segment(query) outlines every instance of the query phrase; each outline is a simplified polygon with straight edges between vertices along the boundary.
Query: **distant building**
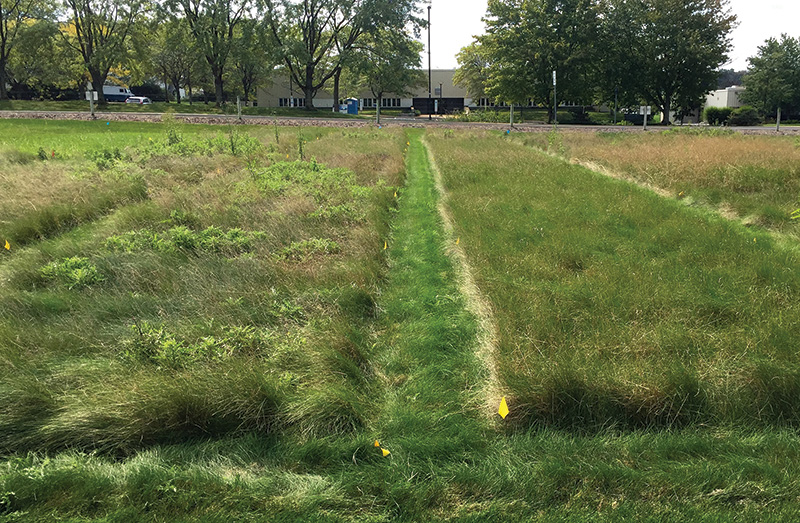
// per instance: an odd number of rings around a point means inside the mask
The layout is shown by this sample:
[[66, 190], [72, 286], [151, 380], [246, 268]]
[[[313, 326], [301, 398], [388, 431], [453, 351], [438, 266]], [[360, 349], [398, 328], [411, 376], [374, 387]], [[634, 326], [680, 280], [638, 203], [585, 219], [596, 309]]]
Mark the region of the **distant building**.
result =
[[734, 108], [738, 108], [743, 106], [740, 96], [747, 89], [742, 86], [732, 86], [727, 88], [714, 91], [707, 95], [706, 100], [705, 107]]
[[[358, 98], [360, 109], [374, 109], [378, 103], [385, 109], [405, 109], [409, 110], [413, 107], [423, 113], [436, 112], [437, 107], [440, 113], [458, 111], [462, 111], [465, 107], [474, 106], [472, 99], [467, 97], [466, 89], [455, 86], [453, 82], [455, 69], [439, 69], [431, 71], [431, 108], [429, 104], [427, 78], [427, 70], [424, 71], [425, 84], [411, 90], [411, 94], [402, 96], [387, 92], [379, 102], [368, 89], [356, 94], [342, 90], [338, 93], [343, 98], [336, 103], [342, 103], [344, 98], [350, 97]], [[285, 75], [274, 77], [272, 87], [258, 89], [257, 101], [259, 107], [305, 107], [304, 92]], [[329, 80], [324, 90], [320, 90], [314, 99], [314, 107], [324, 109], [332, 109], [334, 105], [332, 89], [333, 80]]]

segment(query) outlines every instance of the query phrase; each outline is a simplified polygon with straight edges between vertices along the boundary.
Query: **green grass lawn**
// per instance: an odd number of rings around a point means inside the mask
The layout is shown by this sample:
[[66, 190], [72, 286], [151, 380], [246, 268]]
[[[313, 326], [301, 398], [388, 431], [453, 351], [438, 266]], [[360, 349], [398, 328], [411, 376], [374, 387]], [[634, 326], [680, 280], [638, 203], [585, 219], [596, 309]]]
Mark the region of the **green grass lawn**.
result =
[[[178, 103], [154, 102], [148, 105], [130, 104], [119, 102], [110, 102], [104, 105], [95, 105], [97, 113], [113, 112], [152, 113], [205, 114], [213, 115], [217, 114], [236, 115], [237, 111], [235, 101], [218, 107], [213, 103], [194, 102], [192, 105], [187, 102]], [[13, 111], [51, 111], [90, 112], [89, 102], [84, 100], [52, 101], [24, 100], [6, 100], [0, 102], [0, 110]], [[242, 114], [256, 116], [344, 118], [362, 118], [358, 116], [335, 113], [329, 109], [280, 108], [268, 107], [248, 107], [242, 106]]]
[[[170, 123], [0, 122], [0, 157], [0, 220], [0, 240], [11, 237], [11, 251], [0, 250], [0, 519], [12, 521], [784, 521], [797, 519], [800, 491], [796, 361], [791, 350], [797, 324], [795, 257], [762, 234], [554, 159], [493, 133], [429, 133], [395, 130], [183, 126]], [[481, 331], [462, 291], [463, 262], [455, 249], [463, 249], [482, 295], [491, 305], [499, 339], [494, 355], [498, 384], [480, 350]], [[442, 208], [430, 160], [435, 158], [448, 195]], [[495, 413], [502, 393], [509, 398], [511, 416], [503, 421]], [[440, 210], [450, 211], [456, 229], [445, 232]], [[57, 157], [37, 154], [53, 147]]]

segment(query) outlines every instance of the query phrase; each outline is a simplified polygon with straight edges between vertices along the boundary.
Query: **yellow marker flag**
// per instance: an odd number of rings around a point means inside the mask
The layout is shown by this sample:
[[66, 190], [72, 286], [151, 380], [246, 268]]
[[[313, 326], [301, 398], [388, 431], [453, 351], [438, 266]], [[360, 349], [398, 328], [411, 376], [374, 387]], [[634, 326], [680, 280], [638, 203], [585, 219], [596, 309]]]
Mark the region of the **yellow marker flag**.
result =
[[386, 241], [384, 243], [384, 249], [385, 251], [388, 247], [388, 245]]
[[10, 251], [11, 247], [8, 241], [6, 239], [4, 247], [5, 249]]
[[459, 245], [460, 241], [460, 237], [458, 237], [456, 241], [456, 245]]
[[509, 410], [507, 405], [505, 395], [501, 400], [499, 408], [498, 413], [503, 419], [505, 419], [509, 413]]
[[381, 449], [382, 451], [383, 457], [386, 457], [390, 455], [390, 451], [389, 451], [385, 449]]
[[397, 198], [397, 193], [395, 190], [394, 194], [394, 198]]
[[380, 447], [380, 444], [378, 440], [375, 440], [374, 445], [375, 448]]
[[288, 155], [287, 153], [286, 158], [289, 159], [289, 154]]

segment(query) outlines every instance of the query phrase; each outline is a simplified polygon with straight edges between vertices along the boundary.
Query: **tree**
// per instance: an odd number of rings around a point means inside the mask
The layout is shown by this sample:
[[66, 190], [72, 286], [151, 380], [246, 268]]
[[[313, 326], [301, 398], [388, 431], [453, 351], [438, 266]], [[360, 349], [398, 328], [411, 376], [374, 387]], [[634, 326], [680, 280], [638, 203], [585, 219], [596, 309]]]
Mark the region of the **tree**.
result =
[[384, 94], [391, 93], [395, 95], [402, 96], [408, 93], [410, 89], [423, 83], [425, 79], [420, 68], [420, 54], [423, 48], [422, 44], [415, 40], [412, 35], [405, 32], [386, 29], [380, 29], [369, 34], [359, 52], [354, 69], [359, 75], [364, 86], [368, 87], [377, 101], [376, 116], [376, 122], [380, 124], [381, 105]]
[[61, 26], [61, 33], [68, 45], [78, 52], [91, 79], [94, 88], [98, 93], [98, 101], [104, 104], [103, 86], [111, 69], [123, 60], [127, 51], [126, 46], [136, 21], [143, 13], [143, 2], [139, 0], [65, 0], [64, 5], [69, 10], [70, 22]]
[[749, 67], [744, 79], [746, 89], [742, 94], [742, 100], [758, 109], [764, 115], [771, 115], [781, 110], [790, 113], [800, 111], [800, 40], [784, 35], [779, 39], [771, 38], [758, 48], [758, 54], [748, 59]]
[[187, 23], [182, 19], [174, 19], [159, 23], [152, 37], [149, 52], [154, 70], [164, 78], [165, 90], [170, 83], [176, 94], [176, 103], [181, 103], [180, 90], [190, 82], [192, 69], [197, 57], [197, 51]]
[[80, 88], [85, 81], [85, 70], [82, 63], [75, 59], [75, 54], [61, 38], [58, 23], [45, 19], [25, 22], [17, 35], [17, 48], [10, 54], [7, 66], [7, 79], [12, 87], [12, 91], [32, 91], [41, 96], [49, 96], [51, 88], [68, 89]]
[[288, 0], [267, 0], [268, 22], [291, 78], [304, 93], [306, 109], [313, 110], [313, 100], [317, 92], [333, 77], [340, 74], [344, 65], [362, 36], [371, 30], [381, 28], [400, 31], [410, 26], [415, 32], [424, 22], [416, 16], [418, 9], [415, 0], [303, 0], [299, 2]]
[[10, 56], [17, 42], [17, 37], [27, 21], [33, 18], [33, 12], [38, 5], [33, 0], [0, 0], [0, 100], [8, 99], [8, 95], [6, 86], [8, 81], [7, 70]]
[[271, 50], [272, 46], [264, 27], [255, 20], [246, 20], [240, 25], [232, 51], [234, 75], [240, 86], [244, 101], [249, 101], [256, 88], [268, 82], [275, 60], [272, 55]]
[[242, 22], [253, 4], [252, 0], [170, 0], [170, 5], [175, 11], [183, 14], [197, 43], [198, 47], [205, 57], [210, 68], [214, 83], [216, 105], [220, 106], [224, 98], [224, 75], [228, 60], [233, 48], [237, 26]]
[[722, 69], [718, 71], [717, 89], [724, 89], [733, 86], [739, 86], [743, 85], [743, 78], [747, 71], [736, 71], [731, 68], [727, 69]]
[[626, 77], [627, 89], [636, 93], [645, 101], [657, 107], [664, 116], [662, 122], [666, 125], [670, 124], [671, 112], [674, 107], [699, 106], [706, 93], [716, 88], [719, 67], [727, 61], [727, 54], [730, 44], [730, 33], [735, 23], [735, 17], [728, 9], [727, 0], [611, 0], [612, 17], [615, 11], [624, 14], [624, 22], [617, 22], [618, 33], [624, 32], [624, 39], [629, 48], [624, 50], [624, 57], [631, 67]]
[[600, 0], [489, 0], [487, 15], [487, 34], [479, 38], [492, 64], [489, 70], [488, 91], [496, 100], [523, 103], [530, 100], [548, 107], [552, 118], [554, 110], [552, 72], [557, 71], [559, 82], [559, 99], [585, 102], [592, 99], [598, 60], [596, 46], [603, 5]]
[[457, 57], [459, 67], [456, 71], [454, 77], [454, 84], [465, 89], [467, 93], [473, 100], [487, 97], [486, 91], [491, 67], [491, 61], [484, 48], [480, 43], [476, 41], [461, 49]]

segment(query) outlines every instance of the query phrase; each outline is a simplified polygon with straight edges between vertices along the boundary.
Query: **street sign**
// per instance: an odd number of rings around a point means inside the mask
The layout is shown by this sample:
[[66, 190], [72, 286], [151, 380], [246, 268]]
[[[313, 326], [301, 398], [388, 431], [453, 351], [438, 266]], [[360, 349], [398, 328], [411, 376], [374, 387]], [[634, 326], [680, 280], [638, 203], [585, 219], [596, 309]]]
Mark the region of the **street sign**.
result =
[[640, 106], [639, 113], [641, 115], [651, 115], [652, 113], [652, 107], [650, 106]]
[[96, 91], [87, 91], [85, 94], [85, 99], [88, 100], [98, 101], [98, 92]]
[[553, 86], [555, 87], [557, 83], [557, 73], [554, 69], [553, 74]]

